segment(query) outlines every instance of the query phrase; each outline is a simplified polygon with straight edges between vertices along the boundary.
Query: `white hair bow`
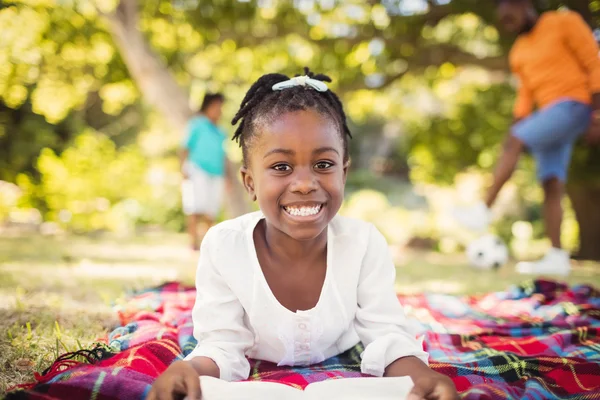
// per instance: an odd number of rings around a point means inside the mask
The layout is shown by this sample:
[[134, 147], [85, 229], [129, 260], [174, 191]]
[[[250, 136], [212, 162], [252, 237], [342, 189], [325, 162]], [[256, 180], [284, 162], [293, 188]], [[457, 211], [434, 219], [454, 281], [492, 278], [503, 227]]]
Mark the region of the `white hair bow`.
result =
[[320, 92], [324, 92], [328, 90], [327, 85], [321, 81], [313, 79], [308, 76], [304, 75], [305, 76], [298, 76], [290, 79], [286, 81], [280, 82], [272, 86], [272, 90], [282, 90], [293, 87], [298, 86], [305, 86], [307, 85]]

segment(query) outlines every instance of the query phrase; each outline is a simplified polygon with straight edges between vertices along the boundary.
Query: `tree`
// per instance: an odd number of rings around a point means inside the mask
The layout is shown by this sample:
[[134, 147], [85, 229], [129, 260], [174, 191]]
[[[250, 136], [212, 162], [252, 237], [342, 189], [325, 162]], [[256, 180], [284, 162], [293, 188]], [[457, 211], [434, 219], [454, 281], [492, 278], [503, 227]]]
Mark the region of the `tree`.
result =
[[102, 131], [118, 143], [128, 142], [144, 125], [144, 114], [135, 88], [129, 79], [127, 70], [115, 53], [110, 35], [96, 23], [95, 13], [72, 7], [57, 7], [41, 2], [34, 7], [28, 2], [4, 2], [0, 7], [0, 23], [3, 27], [3, 41], [0, 49], [0, 179], [14, 181], [19, 172], [36, 173], [33, 167], [41, 149], [47, 147], [60, 153], [80, 131], [89, 127]]
[[[357, 126], [369, 120], [390, 121], [404, 127], [396, 131], [410, 133], [415, 121], [428, 128], [426, 134], [413, 138], [410, 159], [413, 163], [428, 152], [445, 156], [442, 163], [431, 157], [431, 167], [440, 171], [446, 177], [488, 156], [508, 123], [507, 115], [498, 111], [495, 101], [510, 102], [514, 90], [506, 84], [507, 70], [506, 54], [512, 39], [500, 36], [494, 26], [494, 11], [489, 2], [472, 0], [360, 1], [267, 0], [255, 1], [223, 0], [203, 1], [131, 0], [85, 0], [72, 5], [14, 0], [0, 10], [1, 22], [13, 36], [7, 38], [8, 47], [0, 47], [0, 97], [11, 114], [27, 103], [54, 130], [72, 119], [78, 121], [72, 135], [84, 125], [112, 131], [111, 137], [118, 138], [123, 127], [143, 128], [156, 109], [170, 125], [165, 137], [178, 138], [201, 94], [207, 90], [220, 90], [227, 94], [226, 114], [231, 116], [249, 84], [265, 72], [279, 71], [293, 75], [307, 65], [315, 71], [329, 73], [335, 80], [331, 86], [344, 97], [348, 114]], [[594, 26], [599, 22], [598, 2], [547, 0], [547, 5], [553, 9], [565, 4], [577, 10]], [[586, 221], [594, 221], [593, 210], [583, 210], [582, 202], [574, 201], [584, 236]], [[600, 234], [592, 229], [588, 239], [582, 239], [582, 254], [589, 254], [590, 243], [597, 242]], [[229, 197], [236, 202], [234, 215], [245, 209], [240, 186], [237, 193]], [[398, 140], [393, 139], [376, 148], [376, 154], [387, 154]], [[439, 140], [456, 143], [447, 154], [434, 147]], [[492, 90], [477, 95], [477, 100], [489, 105], [489, 110], [476, 107], [474, 93], [481, 88]], [[587, 197], [595, 195], [592, 184], [578, 184]], [[419, 106], [423, 97], [429, 97], [433, 106]], [[455, 128], [443, 127], [449, 121], [454, 121]], [[380, 132], [371, 134], [368, 140], [376, 140]], [[590, 182], [589, 177], [582, 176], [582, 182]], [[355, 145], [358, 151], [369, 146]]]
[[[403, 17], [399, 15], [390, 19], [390, 9], [386, 10], [379, 4], [353, 4], [346, 10], [355, 17], [340, 17], [334, 8], [329, 12], [322, 8], [318, 17], [329, 18], [333, 26], [351, 33], [325, 32], [316, 25], [297, 23], [303, 19], [311, 19], [306, 10], [295, 8], [285, 2], [262, 8], [241, 4], [234, 0], [220, 0], [209, 5], [198, 3], [178, 10], [164, 2], [146, 3], [143, 9], [150, 18], [188, 20], [190, 24], [200, 30], [211, 32], [222, 44], [233, 39], [233, 46], [243, 48], [268, 44], [275, 36], [287, 39], [296, 37], [299, 46], [305, 45], [304, 51], [311, 52], [310, 46], [305, 38], [316, 38], [321, 53], [336, 55], [332, 58], [317, 58], [317, 66], [327, 63], [339, 73], [341, 90], [350, 90], [359, 77], [354, 73], [347, 74], [343, 72], [347, 64], [359, 64], [364, 61], [372, 63], [367, 69], [363, 68], [362, 85], [384, 87], [403, 76], [409, 69], [416, 70], [444, 61], [459, 64], [484, 64], [491, 69], [505, 70], [505, 62], [498, 56], [485, 59], [473, 55], [450, 42], [431, 45], [418, 46], [421, 36], [421, 30], [424, 25], [434, 26], [445, 17], [461, 12], [461, 5], [457, 1], [445, 6], [430, 3], [431, 11], [424, 15]], [[114, 9], [103, 10], [102, 3], [98, 3], [98, 12], [107, 19], [109, 29], [132, 76], [147, 102], [161, 112], [177, 131], [181, 132], [192, 113], [188, 100], [189, 95], [183, 90], [160, 57], [149, 45], [140, 28], [139, 5], [137, 0], [120, 0]], [[245, 210], [243, 197], [232, 174], [228, 177], [236, 191], [229, 199], [233, 199], [233, 214], [240, 214]], [[386, 60], [402, 60], [408, 58], [407, 67], [396, 68], [384, 75], [377, 70], [391, 70], [383, 66]], [[366, 49], [374, 43], [386, 52], [377, 63], [365, 59], [377, 51]], [[298, 60], [314, 61], [312, 57], [304, 57], [300, 54]], [[352, 49], [353, 61], [345, 54], [348, 49]], [[238, 171], [233, 163], [228, 171]], [[363, 18], [370, 13], [374, 18]], [[378, 35], [380, 42], [373, 41]]]
[[[316, 42], [318, 58], [309, 57], [316, 68], [335, 70], [340, 78], [341, 91], [357, 90], [366, 86], [385, 88], [410, 72], [414, 74], [430, 66], [448, 63], [455, 66], [466, 65], [478, 65], [489, 71], [506, 71], [505, 53], [510, 44], [509, 40], [500, 40], [488, 26], [493, 20], [492, 10], [487, 3], [455, 0], [441, 4], [433, 0], [423, 4], [423, 12], [411, 12], [403, 9], [404, 3], [379, 2], [339, 4], [345, 13], [319, 8], [312, 1], [305, 9], [284, 3], [273, 2], [271, 7], [254, 7], [229, 0], [220, 0], [209, 5], [197, 3], [185, 9], [183, 14], [195, 28], [212, 31], [221, 43], [231, 39], [238, 48], [263, 45], [276, 38], [311, 38]], [[138, 27], [138, 5], [136, 0], [121, 0], [114, 12], [106, 14], [114, 37], [131, 72], [149, 103], [158, 108], [180, 130], [190, 113], [185, 96], [156, 54], [151, 51]], [[461, 121], [473, 125], [474, 117], [481, 121], [471, 130], [463, 128], [460, 138], [480, 144], [470, 146], [471, 157], [464, 157], [465, 146], [461, 146], [455, 137], [446, 141], [445, 146], [428, 146], [436, 149], [436, 160], [445, 175], [459, 170], [446, 168], [452, 159], [467, 167], [492, 144], [491, 138], [499, 136], [478, 134], [481, 140], [473, 140], [469, 133], [489, 129], [489, 112], [471, 116], [467, 105]], [[600, 251], [593, 243], [600, 239], [600, 211], [596, 211], [588, 198], [598, 190], [587, 180], [582, 184], [573, 183], [569, 188], [581, 227], [581, 256], [600, 260]], [[567, 3], [583, 14], [585, 19], [591, 23], [598, 17], [585, 2], [575, 0]], [[471, 12], [478, 16], [483, 23], [477, 23], [469, 30], [459, 24], [457, 18]], [[446, 35], [435, 34], [434, 30], [450, 18], [454, 25]], [[589, 151], [582, 168], [589, 170], [590, 164], [595, 162]], [[432, 141], [444, 140], [446, 136], [433, 129]], [[159, 16], [163, 13], [160, 5], [144, 9], [154, 11], [153, 16]], [[473, 40], [480, 44], [476, 52], [468, 50]], [[440, 148], [451, 152], [446, 157], [439, 153]], [[360, 73], [350, 70], [347, 66], [360, 68]], [[305, 43], [308, 53], [313, 46]], [[441, 125], [434, 119], [432, 127]], [[304, 17], [308, 23], [297, 23]], [[483, 97], [494, 99], [494, 93]], [[495, 103], [490, 103], [487, 109], [493, 109]], [[315, 20], [328, 21], [328, 25]]]

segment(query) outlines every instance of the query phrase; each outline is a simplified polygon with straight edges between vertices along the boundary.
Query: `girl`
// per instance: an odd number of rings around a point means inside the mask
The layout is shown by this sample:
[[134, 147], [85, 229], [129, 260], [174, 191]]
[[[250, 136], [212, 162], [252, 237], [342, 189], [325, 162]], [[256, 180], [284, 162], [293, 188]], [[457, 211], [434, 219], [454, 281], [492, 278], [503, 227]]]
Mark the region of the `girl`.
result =
[[457, 395], [452, 380], [428, 368], [428, 356], [412, 332], [394, 291], [395, 269], [384, 237], [370, 224], [336, 215], [342, 203], [349, 162], [348, 141], [351, 136], [340, 100], [324, 83], [332, 81], [325, 75], [314, 75], [306, 69], [305, 75], [291, 79], [281, 74], [263, 75], [248, 91], [232, 123], [241, 122], [234, 136], [243, 149], [242, 177], [244, 186], [261, 211], [222, 223], [209, 231], [202, 242], [196, 280], [197, 296], [192, 315], [197, 346], [184, 360], [173, 363], [155, 382], [148, 399], [171, 399], [176, 395], [200, 396], [199, 375], [208, 375], [230, 381], [248, 379], [250, 369], [247, 357], [273, 362], [283, 366], [316, 364], [345, 351], [361, 342], [365, 345], [361, 365], [362, 373], [378, 376], [410, 376], [415, 384], [413, 398], [456, 399]]

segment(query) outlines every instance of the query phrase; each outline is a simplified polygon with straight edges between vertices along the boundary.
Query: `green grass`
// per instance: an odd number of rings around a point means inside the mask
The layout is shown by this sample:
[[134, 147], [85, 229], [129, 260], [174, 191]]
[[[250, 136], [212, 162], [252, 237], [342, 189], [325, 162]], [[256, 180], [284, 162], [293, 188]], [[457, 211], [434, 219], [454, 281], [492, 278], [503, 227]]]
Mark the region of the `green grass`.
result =
[[89, 347], [96, 339], [104, 336], [119, 323], [110, 307], [129, 292], [170, 280], [181, 280], [193, 284], [196, 256], [186, 248], [185, 236], [177, 235], [161, 235], [133, 239], [72, 237], [54, 238], [36, 236], [0, 238], [0, 397], [8, 387], [33, 380], [33, 371], [40, 371], [48, 367], [57, 356], [65, 352]]
[[[64, 236], [60, 237], [25, 236], [0, 239], [0, 396], [10, 386], [31, 381], [35, 372], [47, 368], [57, 356], [65, 352], [89, 347], [96, 339], [104, 336], [118, 324], [111, 307], [132, 291], [171, 280], [179, 280], [192, 284], [194, 279], [196, 256], [188, 250], [186, 236], [174, 234], [157, 234], [134, 238]], [[444, 256], [434, 253], [399, 251], [397, 289], [405, 293], [428, 292], [441, 292], [455, 294], [469, 294], [500, 290], [525, 279], [515, 273], [511, 264], [496, 272], [479, 272], [468, 267], [462, 256]], [[600, 287], [600, 266], [589, 264], [577, 264], [574, 273], [566, 280], [570, 283], [589, 283]]]
[[[463, 255], [444, 255], [437, 253], [409, 252], [398, 260], [397, 277], [397, 290], [406, 293], [420, 293], [424, 292], [456, 294], [478, 294], [504, 290], [510, 286], [521, 283], [531, 277], [521, 275], [515, 272], [514, 261], [496, 271], [481, 271], [471, 268]], [[600, 288], [600, 265], [592, 262], [573, 262], [573, 270], [569, 277], [558, 280], [571, 284], [589, 284]]]

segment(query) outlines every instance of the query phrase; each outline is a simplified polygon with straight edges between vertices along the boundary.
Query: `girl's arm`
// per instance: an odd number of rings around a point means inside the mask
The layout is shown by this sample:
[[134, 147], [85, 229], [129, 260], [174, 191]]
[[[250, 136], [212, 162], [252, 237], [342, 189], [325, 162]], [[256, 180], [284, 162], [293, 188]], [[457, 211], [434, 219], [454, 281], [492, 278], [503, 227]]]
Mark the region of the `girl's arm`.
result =
[[450, 378], [428, 368], [428, 354], [423, 351], [422, 341], [416, 339], [415, 330], [411, 326], [403, 311], [395, 292], [395, 267], [385, 239], [372, 225], [369, 245], [362, 264], [358, 287], [358, 309], [356, 314], [355, 325], [358, 335], [366, 347], [362, 355], [361, 372], [378, 376], [409, 376], [415, 385], [407, 398], [414, 399], [456, 400], [458, 397], [455, 386]]
[[420, 377], [424, 374], [432, 372], [431, 370], [423, 361], [416, 357], [408, 356], [396, 360], [388, 366], [385, 370], [384, 376], [388, 377], [401, 376], [410, 376], [414, 381]]
[[362, 342], [366, 346], [363, 354], [361, 368], [362, 372], [377, 376], [382, 376], [389, 365], [400, 358], [412, 356], [420, 360], [421, 364], [427, 365], [429, 355], [423, 351], [422, 342], [416, 339], [416, 333], [414, 327], [406, 317], [395, 292], [395, 279], [396, 271], [385, 237], [372, 225], [367, 251], [362, 263], [359, 279], [357, 298], [358, 306], [355, 321], [355, 328]]
[[214, 264], [212, 254], [221, 250], [218, 246], [226, 242], [217, 236], [213, 227], [206, 235], [202, 242], [196, 277], [197, 296], [192, 313], [194, 337], [198, 340], [197, 346], [186, 358], [200, 375], [209, 375], [229, 381], [243, 380], [249, 376], [250, 368], [249, 363], [245, 356], [245, 352], [253, 345], [254, 338], [243, 322], [244, 310], [238, 298], [232, 291]]
[[221, 377], [220, 376], [220, 372], [219, 368], [215, 362], [211, 358], [199, 356], [194, 358], [189, 361], [199, 376], [209, 376], [217, 378]]

